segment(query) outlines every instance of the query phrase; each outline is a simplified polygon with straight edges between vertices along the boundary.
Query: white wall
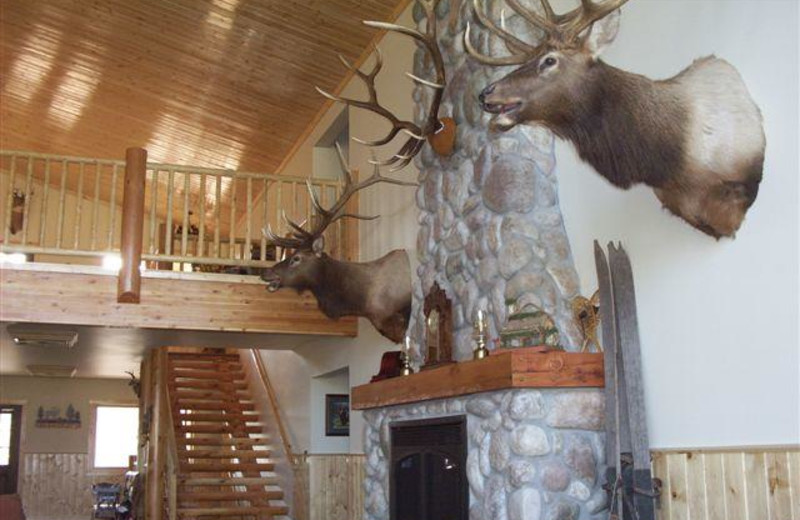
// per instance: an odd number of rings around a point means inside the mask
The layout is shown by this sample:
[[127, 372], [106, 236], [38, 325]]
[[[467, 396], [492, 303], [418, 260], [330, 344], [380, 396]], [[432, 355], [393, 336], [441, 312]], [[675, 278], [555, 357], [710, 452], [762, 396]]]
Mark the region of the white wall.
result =
[[310, 453], [349, 453], [350, 449], [349, 436], [327, 436], [325, 419], [326, 411], [326, 394], [350, 394], [349, 370], [346, 366], [337, 370], [314, 376], [311, 380], [310, 389], [310, 402], [309, 407], [311, 415], [310, 420], [311, 424]]
[[310, 449], [310, 382], [312, 374], [308, 365], [298, 354], [290, 350], [261, 350], [260, 354], [275, 392], [286, 427], [293, 453], [301, 453]]
[[760, 192], [735, 240], [714, 241], [666, 212], [649, 189], [640, 187], [627, 192], [615, 189], [576, 156], [571, 145], [560, 141], [556, 148], [562, 208], [585, 295], [597, 288], [592, 241], [622, 240], [633, 260], [643, 351], [644, 378], [651, 442], [657, 448], [736, 445], [793, 444], [800, 442], [800, 419], [798, 339], [798, 40], [798, 3], [793, 0], [726, 1], [714, 0], [634, 0], [623, 8], [620, 33], [603, 58], [610, 64], [659, 80], [679, 72], [696, 58], [713, 53], [736, 66], [763, 113], [767, 138], [766, 162]]

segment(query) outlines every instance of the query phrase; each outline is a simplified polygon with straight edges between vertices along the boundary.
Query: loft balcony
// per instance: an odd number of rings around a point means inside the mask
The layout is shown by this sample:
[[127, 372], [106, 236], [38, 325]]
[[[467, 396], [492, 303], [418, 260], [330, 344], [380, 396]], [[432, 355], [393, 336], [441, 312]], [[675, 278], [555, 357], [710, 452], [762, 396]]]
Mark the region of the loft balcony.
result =
[[[261, 230], [269, 225], [278, 234], [288, 232], [286, 218], [300, 223], [313, 217], [305, 178], [147, 162], [144, 150], [130, 149], [125, 161], [60, 156], [0, 150], [0, 253], [4, 254], [0, 269], [0, 321], [239, 332], [315, 334], [353, 336], [358, 331], [353, 317], [332, 321], [319, 312], [314, 297], [287, 290], [269, 293], [257, 273], [280, 259], [284, 251], [267, 243]], [[347, 259], [357, 258], [357, 228], [355, 223], [337, 222], [325, 235], [331, 256]], [[323, 205], [330, 204], [341, 191], [339, 180], [313, 179], [311, 185]]]

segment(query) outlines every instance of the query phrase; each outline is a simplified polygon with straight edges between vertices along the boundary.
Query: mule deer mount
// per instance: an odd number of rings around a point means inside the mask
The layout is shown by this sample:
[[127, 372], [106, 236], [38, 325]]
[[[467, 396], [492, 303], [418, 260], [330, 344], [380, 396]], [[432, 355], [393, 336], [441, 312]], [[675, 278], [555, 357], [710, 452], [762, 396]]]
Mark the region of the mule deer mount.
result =
[[310, 291], [316, 297], [320, 310], [333, 320], [345, 316], [359, 316], [367, 318], [382, 335], [397, 343], [402, 341], [409, 322], [412, 296], [410, 264], [406, 250], [395, 250], [372, 262], [358, 263], [335, 260], [324, 252], [324, 233], [331, 224], [343, 218], [373, 220], [379, 217], [369, 217], [347, 212], [346, 203], [357, 192], [380, 182], [404, 186], [416, 186], [416, 184], [381, 176], [379, 165], [374, 164], [374, 172], [369, 178], [356, 183], [337, 143], [337, 148], [345, 182], [338, 200], [328, 210], [322, 207], [310, 183], [307, 183], [311, 202], [315, 210], [308, 230], [286, 218], [291, 231], [288, 237], [277, 236], [269, 227], [263, 231], [269, 242], [287, 252], [284, 259], [272, 267], [265, 269], [261, 276], [271, 293], [285, 286], [299, 292]]
[[518, 124], [543, 124], [561, 138], [572, 141], [580, 156], [616, 187], [627, 189], [640, 182], [650, 186], [667, 209], [701, 231], [716, 238], [734, 236], [757, 195], [762, 176], [765, 146], [762, 116], [735, 67], [714, 55], [699, 59], [671, 79], [657, 81], [610, 66], [597, 58], [617, 34], [620, 7], [628, 0], [581, 1], [579, 6], [565, 13], [556, 13], [548, 0], [540, 0], [541, 11], [525, 8], [519, 0], [505, 0], [505, 5], [544, 36], [535, 45], [508, 32], [503, 11], [498, 22], [492, 20], [479, 0], [472, 0], [475, 17], [488, 32], [502, 40], [510, 54], [503, 56], [486, 56], [473, 47], [469, 23], [464, 34], [465, 49], [477, 60], [490, 66], [523, 65], [485, 88], [479, 97], [483, 109], [493, 114], [492, 126], [504, 132]]
[[426, 29], [424, 33], [414, 29], [395, 24], [376, 21], [363, 21], [366, 26], [399, 33], [413, 38], [429, 53], [435, 69], [435, 80], [431, 81], [406, 72], [407, 76], [416, 83], [432, 89], [434, 93], [430, 106], [424, 121], [418, 125], [411, 121], [401, 119], [379, 103], [375, 80], [383, 65], [383, 58], [377, 45], [374, 49], [374, 63], [370, 72], [363, 72], [339, 55], [340, 61], [359, 78], [364, 82], [368, 92], [368, 100], [364, 101], [337, 96], [316, 87], [317, 91], [328, 99], [372, 112], [384, 118], [390, 123], [392, 128], [383, 138], [369, 141], [353, 137], [353, 141], [372, 147], [387, 145], [400, 133], [409, 136], [397, 153], [385, 160], [376, 162], [379, 166], [390, 166], [390, 171], [397, 171], [407, 166], [421, 150], [427, 140], [439, 155], [450, 155], [453, 150], [455, 135], [455, 121], [451, 118], [440, 119], [438, 115], [446, 84], [446, 78], [444, 61], [437, 42], [436, 18], [435, 9], [439, 0], [416, 0], [425, 12], [426, 22]]

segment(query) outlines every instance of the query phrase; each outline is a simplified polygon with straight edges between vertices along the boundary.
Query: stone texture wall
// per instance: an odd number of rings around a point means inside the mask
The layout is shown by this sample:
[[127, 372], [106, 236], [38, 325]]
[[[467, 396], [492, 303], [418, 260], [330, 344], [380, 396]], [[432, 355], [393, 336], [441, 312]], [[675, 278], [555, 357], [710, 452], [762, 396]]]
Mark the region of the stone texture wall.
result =
[[[489, 132], [489, 116], [481, 110], [477, 97], [481, 90], [492, 81], [509, 72], [509, 68], [492, 68], [477, 63], [464, 52], [462, 39], [465, 22], [471, 14], [469, 1], [441, 0], [438, 6], [440, 46], [447, 66], [448, 83], [440, 116], [452, 116], [458, 124], [455, 153], [449, 157], [439, 157], [428, 145], [416, 161], [420, 171], [417, 203], [420, 209], [418, 242], [419, 278], [414, 291], [415, 302], [411, 333], [419, 344], [424, 336], [422, 301], [435, 280], [446, 292], [454, 304], [455, 358], [461, 360], [472, 356], [472, 322], [476, 308], [486, 309], [491, 317], [492, 337], [501, 330], [506, 320], [506, 300], [520, 298], [521, 303], [534, 303], [553, 317], [561, 333], [562, 343], [569, 351], [581, 343], [572, 320], [568, 301], [579, 293], [579, 283], [559, 206], [552, 133], [542, 128], [520, 127], [505, 133]], [[417, 118], [422, 117], [429, 105], [431, 90], [427, 87], [416, 87]], [[424, 78], [430, 76], [431, 64], [426, 52], [417, 51], [414, 73]], [[486, 52], [498, 44], [477, 30], [476, 45]], [[496, 11], [498, 2], [488, 2]]]
[[467, 415], [468, 443], [467, 474], [470, 492], [470, 520], [599, 520], [605, 517], [605, 493], [598, 485], [603, 470], [604, 408], [603, 393], [598, 390], [512, 390], [375, 410], [365, 412], [366, 428], [364, 439], [366, 444], [365, 520], [389, 520], [389, 425], [395, 421], [461, 415]]

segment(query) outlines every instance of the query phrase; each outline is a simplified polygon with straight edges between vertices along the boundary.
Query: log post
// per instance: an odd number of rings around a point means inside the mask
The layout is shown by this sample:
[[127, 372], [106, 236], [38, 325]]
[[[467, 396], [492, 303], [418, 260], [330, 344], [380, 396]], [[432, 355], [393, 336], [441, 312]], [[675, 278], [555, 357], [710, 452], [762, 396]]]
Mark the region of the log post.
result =
[[122, 265], [118, 277], [118, 291], [117, 302], [122, 303], [140, 303], [141, 276], [139, 268], [141, 259], [143, 240], [143, 227], [147, 153], [143, 148], [127, 148], [126, 153], [126, 162], [124, 184], [122, 212], [121, 245], [121, 253]]

